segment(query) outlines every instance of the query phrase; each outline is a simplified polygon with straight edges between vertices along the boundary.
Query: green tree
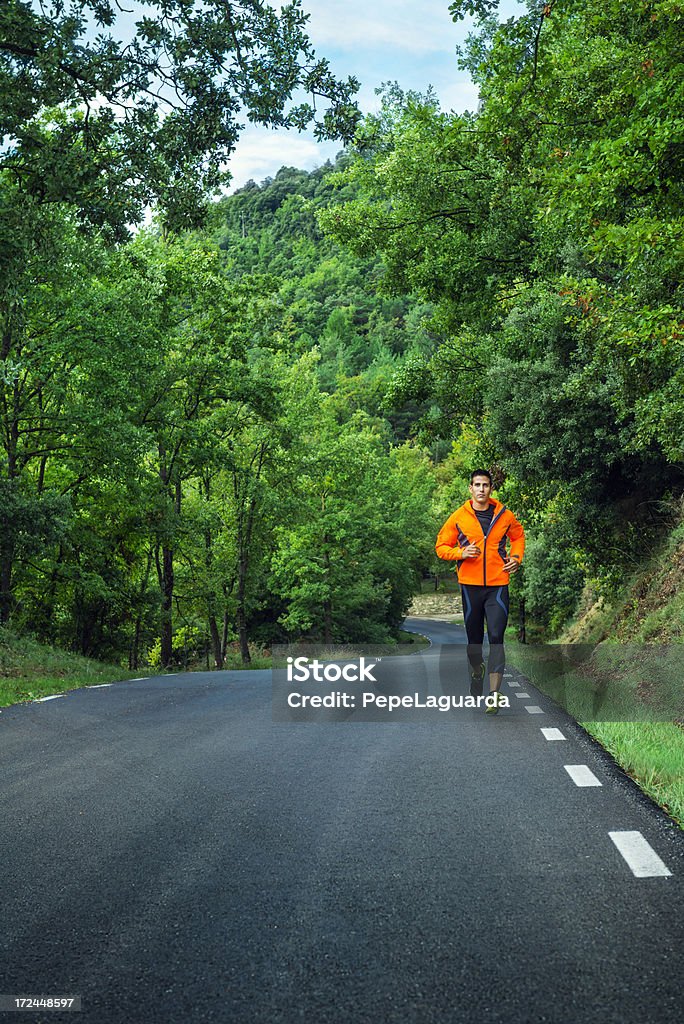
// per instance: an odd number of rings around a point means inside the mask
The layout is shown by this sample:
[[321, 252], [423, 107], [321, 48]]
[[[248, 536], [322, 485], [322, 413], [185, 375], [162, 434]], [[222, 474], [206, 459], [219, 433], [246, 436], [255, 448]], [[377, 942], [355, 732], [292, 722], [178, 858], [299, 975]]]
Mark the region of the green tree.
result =
[[564, 501], [572, 526], [566, 548], [585, 573], [615, 582], [624, 577], [624, 520], [642, 525], [649, 502], [681, 486], [684, 312], [681, 209], [682, 11], [673, 3], [529, 3], [521, 16], [500, 24], [493, 15], [496, 3], [453, 3], [453, 17], [474, 12], [479, 21], [461, 56], [481, 91], [478, 113], [459, 116], [441, 114], [433, 97], [417, 97], [389, 87], [380, 113], [366, 120], [356, 137], [356, 153], [347, 171], [337, 176], [344, 202], [330, 204], [320, 221], [331, 237], [365, 259], [379, 254], [387, 268], [385, 287], [394, 295], [411, 291], [435, 305], [429, 328], [436, 341], [431, 351], [414, 351], [402, 362], [388, 390], [385, 408], [418, 410], [420, 433], [427, 442], [474, 430], [482, 462], [502, 465], [534, 498], [537, 514], [555, 500]]
[[423, 455], [408, 448], [387, 453], [382, 436], [372, 429], [363, 413], [357, 414], [340, 430], [325, 409], [305, 470], [300, 475], [297, 491], [298, 518], [277, 530], [278, 546], [273, 559], [274, 585], [288, 606], [281, 622], [295, 636], [303, 634], [326, 643], [348, 641], [391, 642], [402, 620], [428, 557], [428, 539], [431, 535], [430, 498], [434, 483]]
[[[62, 538], [60, 561], [64, 558], [66, 511], [76, 507], [87, 480], [95, 482], [130, 465], [136, 450], [135, 430], [119, 414], [146, 359], [135, 327], [141, 307], [139, 294], [133, 309], [104, 278], [114, 273], [115, 260], [96, 239], [88, 241], [78, 234], [70, 214], [24, 202], [17, 189], [0, 175], [0, 197], [5, 215], [2, 231], [12, 236], [9, 255], [14, 270], [3, 278], [0, 293], [1, 342], [0, 357], [0, 475], [13, 502], [33, 511], [24, 525], [34, 521], [38, 536]], [[15, 589], [23, 584], [14, 531], [7, 529], [2, 543], [0, 616], [5, 621], [13, 609]], [[35, 543], [31, 564], [51, 581], [44, 595], [54, 594], [57, 569], [38, 558]], [[46, 517], [49, 508], [58, 517], [49, 531]]]
[[[302, 128], [316, 118], [315, 101], [322, 99], [329, 104], [315, 124], [318, 137], [348, 137], [359, 114], [351, 99], [359, 84], [351, 78], [342, 83], [332, 75], [327, 61], [317, 58], [306, 35], [306, 19], [299, 0], [289, 0], [278, 13], [263, 0], [204, 0], [150, 0], [132, 30], [115, 0], [79, 0], [67, 7], [61, 0], [46, 0], [38, 9], [27, 0], [7, 0], [0, 10], [0, 135], [8, 137], [0, 165], [24, 193], [44, 203], [70, 203], [84, 222], [109, 229], [118, 237], [125, 236], [127, 225], [141, 221], [146, 206], [158, 201], [169, 225], [191, 224], [205, 207], [205, 197], [230, 178], [223, 168], [240, 134], [242, 117], [257, 124]], [[308, 94], [309, 100], [291, 103], [295, 93]]]

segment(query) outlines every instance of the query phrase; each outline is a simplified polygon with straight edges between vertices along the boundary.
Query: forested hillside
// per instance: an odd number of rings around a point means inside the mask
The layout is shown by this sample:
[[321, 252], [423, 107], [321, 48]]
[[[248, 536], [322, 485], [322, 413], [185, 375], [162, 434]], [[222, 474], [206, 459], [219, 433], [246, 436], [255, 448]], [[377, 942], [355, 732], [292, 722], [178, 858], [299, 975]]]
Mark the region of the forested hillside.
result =
[[[228, 645], [239, 642], [244, 662], [250, 659], [250, 642], [266, 645], [291, 639], [392, 641], [432, 554], [434, 473], [426, 453], [405, 441], [411, 416], [389, 420], [379, 410], [386, 385], [403, 353], [429, 351], [431, 342], [422, 325], [428, 308], [404, 298], [382, 298], [374, 290], [382, 271], [379, 261], [353, 258], [325, 239], [316, 224], [315, 205], [322, 203], [330, 167], [310, 175], [290, 169], [217, 204], [210, 229], [173, 236], [149, 229], [115, 249], [81, 234], [67, 211], [35, 212], [41, 245], [26, 245], [22, 271], [12, 268], [22, 295], [21, 324], [15, 322], [5, 362], [3, 433], [6, 472], [3, 477], [2, 618], [16, 629], [89, 655], [163, 665], [211, 654], [214, 665], [222, 666]], [[3, 193], [14, 218], [27, 217], [18, 189]]]
[[[81, 653], [143, 666], [207, 657], [220, 668], [232, 643], [248, 663], [251, 645], [298, 639], [391, 642], [423, 574], [436, 568], [433, 536], [462, 498], [469, 469], [491, 467], [500, 498], [514, 509], [529, 531], [525, 568], [513, 587], [527, 612], [529, 637], [554, 636], [583, 600], [614, 599], [674, 522], [683, 485], [684, 12], [674, 1], [529, 4], [528, 14], [500, 25], [486, 2], [450, 5], [455, 18], [472, 9], [481, 19], [460, 59], [481, 89], [478, 113], [459, 115], [441, 112], [437, 99], [386, 87], [381, 113], [365, 118], [335, 164], [309, 173], [292, 168], [209, 204], [237, 129], [212, 120], [210, 80], [198, 106], [164, 126], [138, 96], [138, 118], [119, 123], [82, 106], [95, 77], [77, 87], [50, 49], [4, 48], [4, 123], [16, 139], [0, 160], [0, 445], [0, 623]], [[328, 133], [350, 136], [356, 123], [349, 88], [327, 77]], [[129, 76], [127, 89], [138, 88], [135, 73], [103, 45], [91, 74]], [[263, 123], [282, 123], [282, 97], [266, 94], [254, 109]], [[6, 16], [8, 37], [36, 17], [17, 1]], [[57, 20], [50, 30], [65, 52], [74, 42], [72, 22]], [[158, 203], [153, 227], [129, 231], [152, 200]], [[198, 83], [183, 70], [179, 80], [192, 99]], [[298, 107], [289, 124], [296, 126], [314, 113]], [[213, 41], [194, 40], [208, 61]], [[284, 42], [269, 21], [274, 53]]]
[[[379, 256], [355, 257], [324, 234], [318, 223], [319, 213], [342, 195], [355, 196], [357, 188], [335, 189], [331, 184], [331, 172], [344, 168], [350, 160], [341, 152], [335, 168], [328, 164], [311, 173], [283, 167], [274, 178], [258, 184], [251, 182], [234, 195], [218, 203], [212, 214], [211, 240], [227, 255], [226, 272], [234, 281], [253, 274], [268, 276], [277, 289], [278, 301], [284, 313], [282, 328], [291, 349], [299, 353], [317, 348], [319, 354], [318, 377], [325, 390], [340, 392], [339, 410], [362, 408], [375, 417], [391, 411], [380, 407], [386, 387], [407, 354], [431, 354], [437, 339], [426, 327], [434, 306], [402, 292], [390, 296], [381, 290], [385, 268]], [[411, 432], [411, 413], [391, 418], [393, 441], [402, 440]]]
[[[283, 211], [277, 193], [298, 192], [285, 181], [257, 191], [263, 210], [238, 199], [213, 211], [214, 235], [203, 228], [246, 117], [254, 124], [302, 129], [311, 123], [318, 138], [350, 139], [361, 115], [353, 101], [357, 80], [338, 80], [309, 44], [305, 15], [296, 0], [276, 11], [263, 3], [237, 5], [239, 15], [218, 1], [150, 3], [133, 30], [114, 2], [85, 0], [70, 7], [13, 0], [0, 9], [0, 321], [0, 624], [88, 655], [137, 664], [187, 662], [208, 651], [219, 668], [234, 641], [248, 663], [251, 643], [291, 638], [392, 640], [426, 556], [432, 477], [428, 460], [418, 448], [394, 445], [395, 428], [378, 413], [374, 389], [387, 353], [421, 334], [419, 323], [398, 328], [408, 303], [359, 301], [368, 265], [348, 259], [332, 282], [324, 261], [336, 261], [294, 193]], [[372, 334], [379, 358], [373, 372], [364, 345]], [[155, 209], [154, 227], [136, 232], [148, 205]], [[232, 243], [236, 214], [242, 247]], [[285, 296], [284, 270], [294, 294]]]
[[[585, 585], [597, 596], [615, 598], [676, 521], [684, 481], [684, 137], [684, 8], [674, 2], [569, 2], [528, 5], [528, 14], [501, 24], [489, 13], [496, 3], [452, 3], [452, 14], [479, 11], [480, 22], [460, 57], [481, 90], [479, 112], [460, 116], [443, 113], [431, 97], [405, 96], [390, 88], [380, 115], [365, 119], [351, 166], [340, 176], [340, 202], [330, 206], [322, 220], [327, 231], [359, 256], [380, 255], [387, 267], [386, 288], [399, 294], [411, 291], [436, 305], [433, 328], [443, 339], [430, 357], [409, 357], [391, 386], [394, 404], [425, 402], [420, 431], [423, 439], [471, 437], [474, 462], [502, 466], [508, 477], [504, 494], [530, 529], [524, 589], [529, 614], [554, 632], [574, 609]], [[348, 200], [343, 193], [354, 186], [362, 194]]]

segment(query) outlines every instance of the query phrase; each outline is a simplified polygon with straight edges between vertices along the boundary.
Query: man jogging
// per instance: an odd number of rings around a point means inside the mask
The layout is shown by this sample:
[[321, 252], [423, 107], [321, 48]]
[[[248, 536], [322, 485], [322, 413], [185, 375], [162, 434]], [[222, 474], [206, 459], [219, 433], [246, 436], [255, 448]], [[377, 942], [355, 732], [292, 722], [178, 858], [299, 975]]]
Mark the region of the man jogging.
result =
[[[503, 643], [509, 608], [508, 586], [510, 575], [518, 570], [524, 551], [524, 529], [511, 511], [491, 497], [492, 479], [489, 471], [478, 469], [471, 474], [469, 489], [471, 498], [452, 514], [441, 529], [437, 538], [436, 551], [441, 559], [457, 562], [468, 647], [467, 652], [474, 688], [481, 687], [484, 676], [482, 648], [486, 620], [490, 651], [488, 668], [490, 689], [495, 698], [486, 713], [498, 713], [499, 693], [505, 665]], [[507, 538], [512, 542], [508, 554], [506, 543]]]

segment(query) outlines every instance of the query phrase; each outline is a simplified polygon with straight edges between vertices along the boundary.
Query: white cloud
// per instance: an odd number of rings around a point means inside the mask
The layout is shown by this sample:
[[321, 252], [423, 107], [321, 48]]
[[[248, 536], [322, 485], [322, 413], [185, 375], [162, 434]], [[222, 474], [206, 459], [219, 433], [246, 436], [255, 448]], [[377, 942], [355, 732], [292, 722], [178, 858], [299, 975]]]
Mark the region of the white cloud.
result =
[[478, 87], [468, 77], [463, 77], [461, 72], [460, 80], [452, 80], [448, 82], [438, 81], [433, 82], [439, 100], [441, 109], [445, 111], [453, 111], [457, 113], [463, 113], [467, 110], [473, 112], [477, 110], [479, 95]]
[[[242, 134], [236, 150], [230, 159], [229, 168], [233, 176], [229, 187], [231, 192], [241, 187], [250, 179], [260, 183], [265, 177], [273, 177], [282, 166], [292, 166], [305, 170], [312, 170], [329, 160], [334, 161], [336, 155], [342, 148], [342, 142], [317, 142], [310, 133], [298, 134], [284, 130], [271, 130], [258, 126], [248, 126]], [[459, 112], [476, 110], [478, 98], [477, 88], [467, 78], [436, 90], [442, 107], [444, 111], [453, 110]], [[364, 105], [366, 110], [371, 109], [371, 105]]]
[[365, 0], [304, 0], [303, 9], [310, 14], [307, 31], [317, 47], [333, 47], [339, 50], [354, 48], [371, 49], [379, 47], [397, 48], [418, 56], [437, 51], [452, 51], [461, 34], [449, 17], [447, 0], [424, 0], [420, 3], [410, 0], [376, 0], [372, 4]]
[[328, 159], [334, 160], [335, 155], [342, 147], [341, 143], [329, 143], [321, 144], [306, 134], [300, 135], [284, 130], [271, 130], [256, 126], [249, 126], [242, 134], [236, 150], [229, 161], [229, 168], [233, 176], [230, 186], [231, 191], [241, 187], [250, 179], [259, 182], [269, 176], [274, 176], [282, 166], [292, 166], [306, 170], [311, 170], [324, 163]]
[[[448, 0], [349, 0], [304, 0], [302, 8], [311, 15], [307, 31], [320, 56], [329, 57], [334, 72], [339, 78], [355, 73], [362, 83], [356, 98], [363, 111], [378, 111], [380, 103], [373, 90], [383, 81], [397, 80], [402, 88], [424, 92], [431, 83], [434, 87], [443, 110], [459, 112], [477, 110], [478, 91], [467, 75], [457, 67], [455, 49], [470, 30], [470, 21], [453, 24], [448, 12]], [[330, 159], [343, 147], [341, 143], [317, 143], [310, 131], [302, 134], [247, 126], [228, 165], [233, 175], [231, 190], [241, 187], [251, 178], [259, 182], [285, 165], [310, 170]], [[499, 12], [503, 19], [519, 11], [518, 0], [501, 0]], [[269, 0], [277, 8], [277, 0]]]

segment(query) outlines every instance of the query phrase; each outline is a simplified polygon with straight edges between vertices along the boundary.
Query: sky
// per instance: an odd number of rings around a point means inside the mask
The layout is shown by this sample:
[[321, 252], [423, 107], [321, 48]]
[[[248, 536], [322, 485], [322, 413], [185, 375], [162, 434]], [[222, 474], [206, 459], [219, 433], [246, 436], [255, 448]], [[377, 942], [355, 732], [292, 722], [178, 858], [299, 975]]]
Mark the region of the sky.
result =
[[[368, 112], [378, 109], [379, 100], [374, 90], [386, 81], [397, 81], [401, 89], [423, 92], [432, 84], [444, 110], [475, 110], [477, 106], [477, 89], [466, 74], [458, 68], [455, 50], [471, 28], [471, 21], [453, 23], [448, 11], [449, 0], [303, 0], [303, 9], [310, 15], [308, 33], [319, 57], [327, 58], [336, 77], [356, 76], [362, 85], [356, 98], [362, 110]], [[260, 182], [286, 164], [310, 171], [334, 156], [341, 148], [340, 142], [317, 143], [311, 132], [271, 131], [257, 126], [247, 125], [229, 164], [233, 178], [230, 191], [242, 186], [250, 179]], [[499, 16], [505, 18], [522, 11], [516, 0], [500, 0]]]
[[[458, 68], [456, 50], [472, 28], [472, 19], [453, 23], [448, 10], [450, 0], [302, 0], [302, 8], [309, 15], [308, 34], [318, 57], [327, 59], [334, 74], [342, 80], [354, 75], [361, 83], [356, 98], [363, 113], [379, 110], [380, 102], [375, 90], [384, 82], [397, 82], [402, 89], [425, 93], [430, 85], [434, 88], [443, 110], [475, 111], [478, 101], [477, 90], [467, 74]], [[311, 131], [302, 132], [268, 129], [247, 123], [228, 166], [233, 178], [228, 191], [234, 191], [251, 179], [260, 182], [275, 175], [280, 166], [292, 166], [309, 171], [333, 158], [342, 147], [340, 142], [317, 143]], [[144, 0], [121, 0], [115, 31], [120, 39], [134, 36], [136, 21], [144, 14], [158, 15], [157, 8], [148, 8]], [[517, 0], [499, 0], [498, 16], [503, 19], [522, 13], [525, 5]], [[284, 0], [268, 0], [278, 10]], [[99, 31], [93, 25], [85, 35]], [[37, 8], [41, 0], [29, 0]]]

